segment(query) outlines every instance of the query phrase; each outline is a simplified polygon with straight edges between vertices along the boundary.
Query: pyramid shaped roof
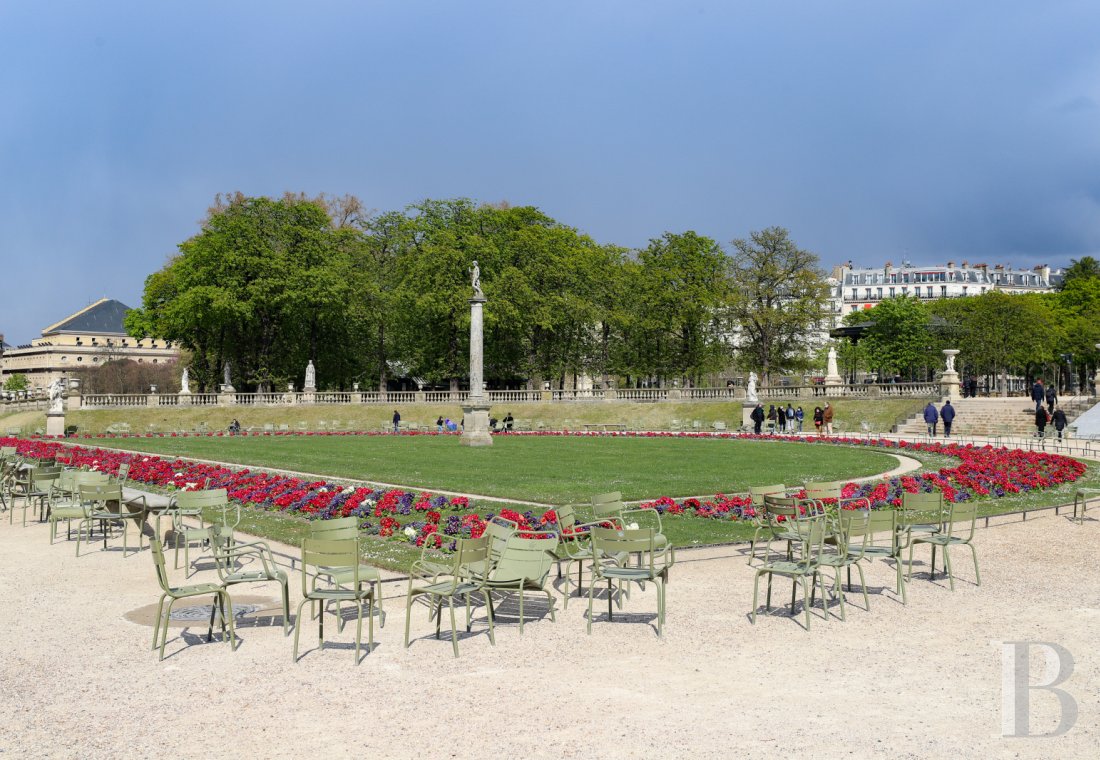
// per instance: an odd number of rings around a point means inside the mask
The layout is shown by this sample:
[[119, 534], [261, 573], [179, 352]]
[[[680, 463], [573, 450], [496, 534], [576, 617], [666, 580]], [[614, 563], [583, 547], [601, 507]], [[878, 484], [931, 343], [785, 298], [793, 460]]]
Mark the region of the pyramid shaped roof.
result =
[[122, 322], [130, 307], [114, 299], [102, 298], [79, 311], [42, 330], [43, 337], [63, 333], [75, 333], [99, 335], [127, 335]]

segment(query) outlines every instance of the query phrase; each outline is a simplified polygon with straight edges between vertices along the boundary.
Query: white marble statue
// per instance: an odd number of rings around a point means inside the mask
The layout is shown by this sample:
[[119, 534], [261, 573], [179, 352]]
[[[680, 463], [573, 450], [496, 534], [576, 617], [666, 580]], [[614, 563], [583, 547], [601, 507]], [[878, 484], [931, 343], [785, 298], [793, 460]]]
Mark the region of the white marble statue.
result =
[[837, 353], [835, 347], [830, 347], [828, 352], [827, 367], [827, 371], [826, 373], [827, 377], [838, 377], [839, 375], [837, 360]]
[[311, 389], [316, 387], [315, 370], [312, 360], [309, 360], [306, 369], [304, 387]]
[[49, 394], [49, 401], [48, 414], [64, 414], [64, 391], [65, 383], [63, 379], [59, 378], [50, 383], [48, 390]]
[[951, 353], [945, 352], [945, 356], [946, 372], [955, 372], [955, 353]]
[[758, 402], [757, 387], [758, 378], [755, 372], [750, 372], [746, 392], [747, 402], [754, 404]]
[[189, 370], [186, 366], [182, 371], [181, 382], [181, 394], [187, 394], [191, 393], [189, 386]]
[[483, 298], [484, 295], [480, 285], [480, 269], [477, 260], [474, 260], [471, 270], [472, 279], [472, 283], [475, 298]]

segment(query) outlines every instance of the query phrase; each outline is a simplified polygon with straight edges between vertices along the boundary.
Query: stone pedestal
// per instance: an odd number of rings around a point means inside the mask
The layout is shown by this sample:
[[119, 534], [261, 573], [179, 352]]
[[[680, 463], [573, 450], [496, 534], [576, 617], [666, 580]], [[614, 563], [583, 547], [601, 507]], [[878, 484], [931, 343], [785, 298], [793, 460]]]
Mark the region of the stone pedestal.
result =
[[477, 398], [470, 397], [462, 407], [464, 415], [464, 427], [460, 439], [462, 444], [470, 446], [492, 446], [493, 442], [489, 426], [489, 411], [491, 406], [485, 397]]
[[751, 414], [756, 407], [756, 403], [742, 402], [742, 414], [741, 425], [745, 427], [750, 431], [753, 430], [754, 422], [751, 418]]
[[190, 406], [192, 403], [192, 395], [190, 391], [181, 391], [177, 396], [177, 406]]
[[65, 432], [65, 417], [64, 413], [48, 412], [46, 416], [46, 436], [64, 436]]
[[219, 387], [217, 402], [218, 406], [231, 406], [236, 404], [236, 392], [234, 387], [229, 384], [224, 384]]
[[961, 389], [960, 377], [954, 366], [954, 362], [959, 350], [953, 349], [944, 349], [945, 361], [946, 367], [939, 380], [941, 399], [955, 401], [961, 398], [960, 388]]
[[146, 396], [146, 405], [149, 407], [158, 407], [160, 403], [158, 394], [151, 393]]
[[414, 392], [414, 402], [420, 404], [426, 403], [426, 395], [424, 391], [420, 390]]

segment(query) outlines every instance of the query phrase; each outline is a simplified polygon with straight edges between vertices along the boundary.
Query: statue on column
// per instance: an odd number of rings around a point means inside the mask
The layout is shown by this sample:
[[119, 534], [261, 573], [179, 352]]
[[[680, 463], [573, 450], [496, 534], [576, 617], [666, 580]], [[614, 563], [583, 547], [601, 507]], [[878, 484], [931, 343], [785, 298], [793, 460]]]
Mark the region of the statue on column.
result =
[[225, 386], [230, 387], [232, 386], [231, 380], [230, 369], [230, 365], [228, 361], [225, 361], [223, 368], [223, 381]]
[[57, 378], [50, 384], [48, 389], [49, 395], [49, 401], [48, 414], [64, 414], [64, 391], [65, 383], [63, 379]]
[[827, 376], [834, 377], [839, 376], [837, 361], [837, 352], [835, 347], [831, 346], [828, 351], [827, 366]]
[[187, 394], [191, 393], [189, 386], [189, 368], [184, 367], [181, 378], [181, 394]]
[[754, 404], [758, 402], [757, 387], [758, 378], [755, 372], [750, 371], [746, 391], [746, 402]]
[[309, 389], [316, 388], [315, 369], [312, 360], [309, 360], [306, 370], [304, 387]]
[[474, 291], [474, 298], [483, 298], [484, 295], [480, 285], [480, 269], [477, 260], [474, 260], [471, 270], [472, 280], [472, 284]]

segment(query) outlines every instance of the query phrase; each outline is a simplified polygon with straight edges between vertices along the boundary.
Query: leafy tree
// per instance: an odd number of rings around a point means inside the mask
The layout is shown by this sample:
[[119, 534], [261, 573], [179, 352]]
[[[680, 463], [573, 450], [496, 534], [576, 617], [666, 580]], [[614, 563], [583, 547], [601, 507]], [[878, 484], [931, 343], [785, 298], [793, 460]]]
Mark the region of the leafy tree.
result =
[[1083, 280], [1090, 280], [1100, 279], [1100, 261], [1091, 256], [1085, 256], [1080, 259], [1072, 259], [1070, 267], [1065, 271], [1061, 287], [1060, 289], [1064, 289], [1074, 283]]
[[3, 386], [5, 391], [17, 392], [29, 389], [29, 383], [25, 374], [21, 373], [14, 373], [8, 377]]
[[936, 342], [929, 327], [929, 311], [919, 298], [904, 296], [884, 300], [862, 314], [863, 318], [874, 323], [867, 331], [861, 343], [871, 365], [890, 374], [899, 374], [912, 379], [917, 369], [936, 364], [933, 352]]
[[732, 242], [734, 250], [730, 270], [732, 288], [728, 302], [728, 312], [732, 325], [740, 332], [740, 347], [744, 364], [761, 367], [763, 377], [767, 378], [772, 368], [781, 367], [808, 353], [806, 335], [812, 326], [824, 317], [828, 293], [828, 286], [815, 254], [798, 248], [790, 238], [787, 229], [772, 227], [750, 234], [750, 240], [738, 239]]

